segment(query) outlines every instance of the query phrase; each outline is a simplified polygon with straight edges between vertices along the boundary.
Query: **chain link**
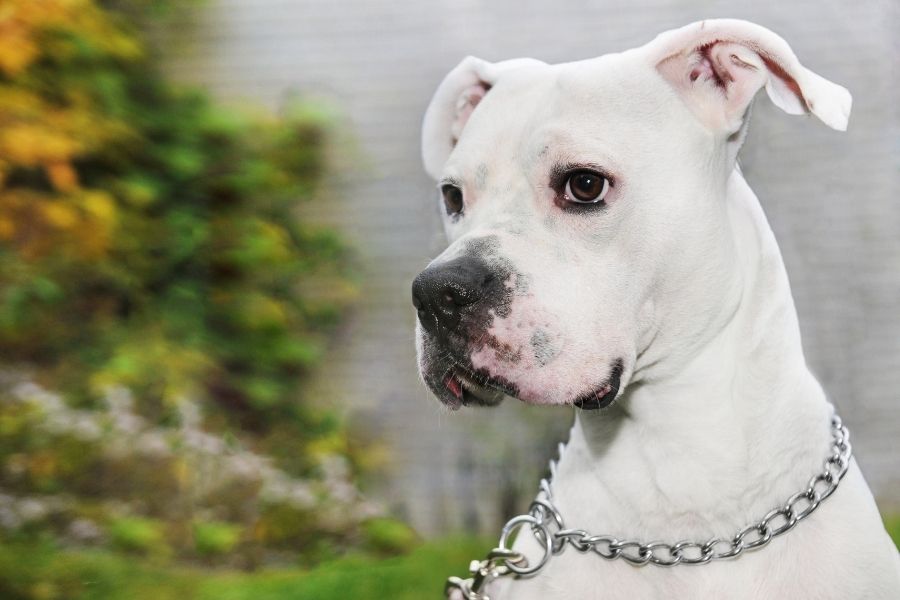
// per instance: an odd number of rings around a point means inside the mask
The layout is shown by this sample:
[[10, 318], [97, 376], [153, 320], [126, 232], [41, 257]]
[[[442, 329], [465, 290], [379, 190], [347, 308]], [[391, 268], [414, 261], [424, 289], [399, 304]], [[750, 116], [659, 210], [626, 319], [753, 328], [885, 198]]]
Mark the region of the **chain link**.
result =
[[[836, 413], [831, 420], [832, 444], [822, 470], [809, 480], [805, 489], [792, 495], [784, 504], [771, 510], [761, 519], [741, 529], [729, 540], [714, 538], [704, 542], [684, 540], [672, 544], [658, 541], [643, 543], [632, 540], [621, 540], [610, 535], [592, 535], [585, 530], [566, 528], [564, 520], [552, 501], [551, 482], [556, 474], [556, 461], [550, 461], [550, 477], [541, 480], [539, 496], [530, 505], [528, 513], [514, 517], [504, 525], [498, 544], [483, 561], [471, 561], [469, 578], [449, 577], [444, 592], [449, 599], [455, 590], [463, 600], [491, 600], [484, 590], [491, 581], [503, 576], [529, 577], [541, 570], [554, 555], [560, 555], [568, 545], [581, 553], [593, 552], [606, 560], [621, 559], [636, 566], [651, 564], [667, 567], [679, 565], [700, 565], [715, 561], [735, 558], [746, 552], [762, 548], [775, 538], [789, 531], [809, 515], [834, 492], [849, 468], [852, 451], [848, 431]], [[509, 548], [510, 538], [527, 524], [530, 530], [544, 553], [533, 565], [526, 556]], [[559, 444], [560, 456], [565, 445]]]

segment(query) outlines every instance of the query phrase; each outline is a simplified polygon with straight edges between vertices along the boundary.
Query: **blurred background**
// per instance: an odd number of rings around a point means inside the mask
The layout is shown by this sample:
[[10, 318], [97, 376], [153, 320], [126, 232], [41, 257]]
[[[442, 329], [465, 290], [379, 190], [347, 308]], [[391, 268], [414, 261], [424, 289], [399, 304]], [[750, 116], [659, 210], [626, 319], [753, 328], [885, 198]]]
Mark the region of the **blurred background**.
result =
[[511, 402], [492, 410], [445, 414], [416, 378], [409, 284], [443, 245], [436, 193], [420, 166], [418, 140], [422, 114], [440, 79], [468, 53], [493, 61], [522, 55], [562, 63], [641, 45], [657, 33], [701, 18], [729, 16], [757, 21], [786, 38], [806, 67], [852, 90], [855, 104], [848, 132], [841, 135], [808, 118], [786, 116], [761, 96], [740, 161], [780, 241], [794, 290], [808, 361], [853, 432], [855, 453], [891, 529], [900, 529], [900, 395], [900, 123], [898, 81], [900, 10], [896, 2], [607, 1], [217, 0], [1, 0], [0, 5], [0, 597], [29, 600], [124, 598], [438, 598], [446, 575], [464, 573], [469, 559], [482, 554], [506, 517], [524, 509], [558, 441], [566, 439], [571, 410], [526, 407]]

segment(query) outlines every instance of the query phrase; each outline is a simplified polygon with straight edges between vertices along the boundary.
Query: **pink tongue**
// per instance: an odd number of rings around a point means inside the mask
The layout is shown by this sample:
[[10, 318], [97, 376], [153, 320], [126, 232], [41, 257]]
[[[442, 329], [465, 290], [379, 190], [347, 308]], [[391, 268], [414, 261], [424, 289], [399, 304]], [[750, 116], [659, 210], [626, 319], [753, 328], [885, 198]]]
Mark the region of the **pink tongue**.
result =
[[446, 378], [444, 382], [446, 388], [458, 399], [462, 399], [462, 390], [461, 383], [456, 376], [451, 372]]

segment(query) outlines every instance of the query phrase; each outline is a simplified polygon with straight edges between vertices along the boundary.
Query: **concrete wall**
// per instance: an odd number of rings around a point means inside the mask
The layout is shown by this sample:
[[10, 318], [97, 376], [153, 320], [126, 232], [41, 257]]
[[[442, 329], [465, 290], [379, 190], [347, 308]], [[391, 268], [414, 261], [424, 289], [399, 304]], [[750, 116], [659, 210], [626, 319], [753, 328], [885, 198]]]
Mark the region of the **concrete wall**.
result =
[[517, 499], [530, 496], [545, 460], [572, 417], [569, 411], [534, 410], [511, 404], [494, 411], [444, 415], [418, 382], [415, 372], [409, 282], [442, 246], [433, 184], [422, 173], [417, 145], [423, 110], [440, 78], [467, 53], [494, 60], [526, 55], [554, 62], [585, 58], [642, 44], [657, 33], [704, 17], [731, 16], [758, 21], [784, 36], [807, 67], [851, 89], [855, 98], [849, 133], [839, 134], [808, 118], [788, 117], [761, 98], [742, 157], [745, 173], [760, 198], [778, 236], [792, 281], [809, 361], [851, 428], [860, 464], [883, 504], [900, 503], [898, 463], [900, 412], [900, 207], [898, 200], [898, 7], [891, 1], [802, 0], [791, 2], [686, 1], [474, 0], [346, 0], [335, 2], [304, 0], [209, 0], [202, 8], [186, 12], [162, 32], [169, 72], [183, 82], [202, 85], [226, 103], [250, 101], [275, 109], [296, 93], [322, 98], [338, 109], [358, 143], [353, 151], [343, 147], [336, 159], [343, 165], [327, 203], [307, 211], [309, 217], [338, 225], [358, 247], [366, 274], [362, 305], [315, 388], [323, 400], [346, 408], [351, 420], [390, 444], [390, 470], [371, 484], [371, 494], [388, 502], [428, 534], [467, 527], [493, 530], [503, 513], [524, 507]]

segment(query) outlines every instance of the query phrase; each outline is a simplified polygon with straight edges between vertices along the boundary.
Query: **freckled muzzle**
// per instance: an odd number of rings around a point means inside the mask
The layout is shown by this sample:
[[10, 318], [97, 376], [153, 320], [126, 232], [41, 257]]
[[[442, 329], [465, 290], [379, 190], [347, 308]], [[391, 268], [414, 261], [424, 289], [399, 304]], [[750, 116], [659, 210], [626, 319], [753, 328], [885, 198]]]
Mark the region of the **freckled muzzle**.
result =
[[431, 265], [416, 277], [412, 285], [412, 300], [419, 320], [419, 364], [423, 380], [441, 402], [454, 410], [469, 405], [492, 406], [509, 396], [534, 404], [569, 404], [585, 410], [603, 409], [618, 397], [624, 372], [623, 360], [581, 354], [576, 366], [559, 360], [566, 345], [564, 334], [555, 316], [535, 301], [528, 276], [520, 272], [493, 247], [487, 251], [483, 238], [468, 245], [465, 253], [449, 260]]

